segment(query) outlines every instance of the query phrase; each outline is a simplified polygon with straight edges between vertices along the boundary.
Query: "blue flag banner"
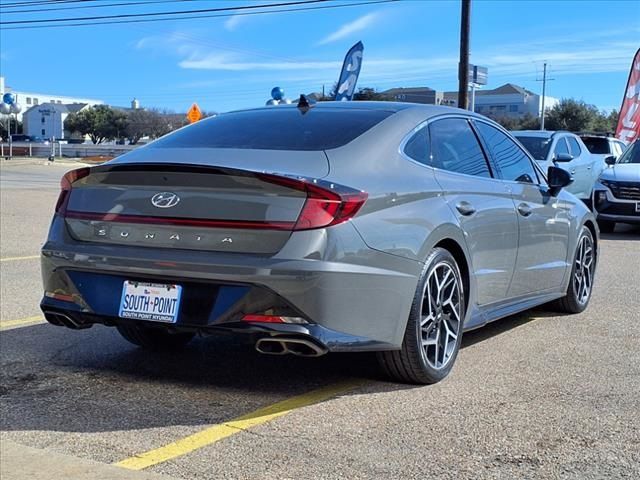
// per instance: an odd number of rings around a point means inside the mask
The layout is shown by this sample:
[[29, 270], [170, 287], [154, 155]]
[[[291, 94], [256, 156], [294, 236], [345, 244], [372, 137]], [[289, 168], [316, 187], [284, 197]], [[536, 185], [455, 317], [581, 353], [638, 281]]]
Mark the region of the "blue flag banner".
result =
[[335, 100], [338, 101], [351, 101], [355, 92], [355, 88], [361, 68], [364, 48], [362, 42], [358, 42], [346, 54], [342, 69], [337, 86]]

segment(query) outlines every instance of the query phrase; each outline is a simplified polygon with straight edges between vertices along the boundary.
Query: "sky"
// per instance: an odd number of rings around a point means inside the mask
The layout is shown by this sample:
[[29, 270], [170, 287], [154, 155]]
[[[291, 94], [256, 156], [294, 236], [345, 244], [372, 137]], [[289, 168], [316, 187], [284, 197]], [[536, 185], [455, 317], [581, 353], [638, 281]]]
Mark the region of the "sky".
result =
[[[460, 2], [414, 0], [347, 6], [369, 0], [345, 0], [305, 5], [301, 7], [336, 7], [304, 11], [141, 23], [71, 27], [6, 30], [15, 24], [3, 24], [0, 33], [0, 72], [9, 87], [18, 90], [102, 99], [110, 105], [127, 106], [135, 96], [143, 107], [165, 108], [185, 113], [194, 101], [205, 111], [219, 112], [264, 105], [275, 85], [283, 88], [287, 97], [295, 99], [299, 94], [327, 90], [336, 82], [345, 52], [360, 39], [365, 47], [359, 86], [382, 90], [394, 87], [428, 87], [438, 90], [457, 90], [457, 67], [459, 52]], [[472, 0], [470, 51], [471, 63], [488, 67], [489, 89], [510, 82], [540, 93], [543, 63], [548, 62], [547, 95], [558, 98], [576, 98], [604, 110], [619, 109], [633, 56], [640, 45], [640, 1], [560, 1]], [[57, 2], [65, 10], [9, 13], [17, 8], [6, 6], [28, 0], [0, 0], [0, 22], [57, 18], [186, 10], [267, 4], [275, 1], [180, 0], [114, 7], [104, 6], [126, 0], [103, 0], [87, 2]], [[103, 8], [76, 8], [102, 4]], [[35, 9], [23, 6], [16, 10]]]

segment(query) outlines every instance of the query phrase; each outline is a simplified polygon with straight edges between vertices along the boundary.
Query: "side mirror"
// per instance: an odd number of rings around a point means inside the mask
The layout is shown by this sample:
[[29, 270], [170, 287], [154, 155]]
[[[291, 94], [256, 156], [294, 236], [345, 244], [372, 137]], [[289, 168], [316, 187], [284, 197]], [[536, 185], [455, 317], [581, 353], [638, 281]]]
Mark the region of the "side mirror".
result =
[[547, 176], [549, 188], [549, 192], [553, 197], [557, 196], [561, 189], [567, 186], [573, 182], [573, 177], [567, 171], [563, 169], [558, 167], [550, 166], [548, 169]]
[[567, 153], [559, 153], [554, 155], [553, 161], [556, 162], [569, 162], [573, 160], [574, 158], [573, 156]]
[[609, 156], [604, 159], [604, 160], [607, 165], [612, 166], [616, 164], [616, 157], [614, 156]]

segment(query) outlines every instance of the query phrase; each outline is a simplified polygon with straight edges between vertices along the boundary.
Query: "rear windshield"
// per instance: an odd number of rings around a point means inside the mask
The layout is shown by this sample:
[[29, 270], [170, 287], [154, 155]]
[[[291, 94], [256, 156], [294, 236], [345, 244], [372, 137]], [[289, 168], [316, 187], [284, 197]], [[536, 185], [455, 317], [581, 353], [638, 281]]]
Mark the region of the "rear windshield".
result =
[[590, 153], [595, 154], [607, 154], [611, 153], [608, 139], [599, 137], [581, 137], [583, 141]]
[[546, 160], [549, 150], [551, 143], [551, 137], [533, 137], [521, 136], [515, 135], [516, 139], [527, 149], [534, 159], [539, 160]]
[[331, 149], [345, 145], [394, 113], [394, 111], [313, 107], [305, 113], [294, 107], [281, 107], [275, 106], [267, 109], [226, 113], [221, 115], [203, 120], [154, 142], [149, 146], [171, 148], [221, 148], [283, 150], [304, 150], [309, 151]]

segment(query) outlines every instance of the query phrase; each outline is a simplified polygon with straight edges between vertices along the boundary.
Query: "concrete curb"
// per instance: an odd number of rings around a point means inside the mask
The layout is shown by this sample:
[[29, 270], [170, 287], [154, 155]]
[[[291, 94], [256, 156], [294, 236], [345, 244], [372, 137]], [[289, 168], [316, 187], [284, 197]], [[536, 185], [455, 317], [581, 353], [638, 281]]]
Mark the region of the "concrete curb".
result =
[[54, 479], [77, 480], [170, 480], [173, 478], [148, 472], [130, 470], [85, 459], [78, 458], [46, 450], [42, 450], [18, 444], [3, 438], [1, 445], [0, 478], [8, 480], [49, 480]]

